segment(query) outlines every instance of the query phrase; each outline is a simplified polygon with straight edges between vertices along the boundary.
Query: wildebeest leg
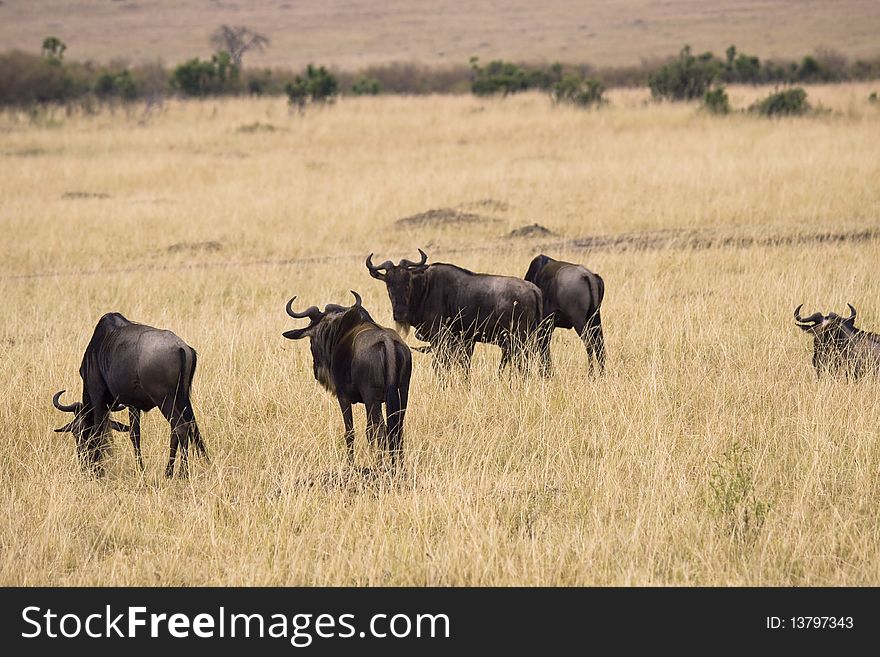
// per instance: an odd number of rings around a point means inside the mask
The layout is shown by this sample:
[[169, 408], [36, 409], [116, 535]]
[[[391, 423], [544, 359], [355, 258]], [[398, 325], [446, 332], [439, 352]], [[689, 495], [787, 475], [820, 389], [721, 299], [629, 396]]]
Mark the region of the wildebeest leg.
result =
[[84, 465], [91, 470], [95, 476], [100, 477], [104, 474], [104, 458], [109, 439], [109, 429], [110, 409], [113, 401], [112, 396], [102, 380], [91, 381], [87, 388], [88, 404], [90, 408], [90, 414], [87, 420], [91, 429], [91, 433], [88, 438], [87, 455], [88, 461]]
[[179, 447], [180, 447], [182, 460], [179, 470], [181, 476], [186, 477], [188, 474], [187, 470], [186, 447], [183, 440], [188, 440], [188, 424], [183, 421], [175, 400], [166, 400], [160, 407], [162, 414], [168, 421], [171, 428], [170, 439], [169, 460], [165, 472], [166, 479], [173, 477], [174, 465]]
[[605, 372], [606, 356], [603, 329], [601, 323], [600, 311], [598, 308], [591, 319], [592, 337], [600, 375]]
[[388, 449], [387, 440], [387, 433], [384, 420], [382, 414], [382, 407], [381, 402], [365, 403], [367, 410], [367, 434], [370, 444], [377, 450], [383, 451]]
[[345, 432], [344, 436], [347, 450], [348, 460], [350, 464], [354, 464], [354, 441], [355, 437], [354, 428], [352, 406], [349, 400], [339, 397], [338, 402], [340, 406], [343, 417]]
[[550, 349], [552, 338], [553, 324], [548, 325], [543, 325], [539, 328], [537, 337], [536, 338], [537, 342], [538, 356], [540, 360], [541, 375], [548, 378], [552, 373], [551, 353]]
[[456, 358], [456, 364], [461, 371], [466, 382], [469, 378], [471, 361], [476, 343], [472, 340], [461, 337], [457, 345]]
[[129, 407], [130, 433], [130, 437], [134, 450], [137, 462], [137, 463], [142, 474], [145, 470], [140, 443], [140, 411], [132, 407]]
[[189, 423], [181, 418], [178, 418], [172, 431], [176, 436], [177, 442], [179, 446], [181, 454], [181, 460], [178, 472], [179, 476], [183, 478], [187, 478], [189, 473], [188, 470], [188, 445], [191, 428]]

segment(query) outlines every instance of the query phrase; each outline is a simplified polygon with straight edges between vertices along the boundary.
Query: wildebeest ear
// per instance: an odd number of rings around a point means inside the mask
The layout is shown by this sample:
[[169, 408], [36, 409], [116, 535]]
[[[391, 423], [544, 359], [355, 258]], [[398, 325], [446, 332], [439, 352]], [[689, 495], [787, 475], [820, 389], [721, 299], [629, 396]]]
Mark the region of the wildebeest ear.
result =
[[309, 336], [313, 325], [305, 328], [286, 331], [282, 334], [286, 339], [297, 340]]
[[54, 432], [59, 433], [64, 432], [68, 432], [72, 431], [73, 421], [62, 427], [54, 429]]
[[110, 428], [115, 431], [125, 433], [130, 431], [130, 427], [124, 424], [111, 420], [110, 423]]

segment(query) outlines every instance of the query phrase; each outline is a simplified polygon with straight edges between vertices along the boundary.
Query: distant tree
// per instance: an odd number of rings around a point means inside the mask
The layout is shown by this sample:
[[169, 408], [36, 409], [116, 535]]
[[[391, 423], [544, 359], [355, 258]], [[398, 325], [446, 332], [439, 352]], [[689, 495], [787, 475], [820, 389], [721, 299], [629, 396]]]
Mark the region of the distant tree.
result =
[[377, 95], [381, 93], [382, 89], [381, 83], [377, 79], [364, 76], [356, 81], [352, 86], [351, 91], [353, 95]]
[[51, 64], [60, 64], [63, 58], [63, 54], [66, 49], [66, 45], [58, 37], [50, 36], [45, 38], [42, 45], [42, 53]]
[[321, 104], [334, 102], [339, 92], [339, 83], [337, 78], [323, 66], [316, 67], [310, 63], [305, 70], [305, 77], [297, 75], [293, 82], [286, 84], [285, 91], [288, 96], [291, 109], [297, 108], [302, 113], [308, 101], [313, 104], [317, 103]]
[[203, 61], [198, 58], [194, 58], [179, 65], [173, 72], [170, 82], [172, 88], [190, 96], [202, 96], [226, 93], [233, 93], [238, 89], [239, 69], [231, 61], [229, 52], [221, 51], [212, 56], [211, 61]]
[[210, 42], [215, 48], [228, 52], [234, 65], [241, 70], [244, 53], [253, 50], [262, 51], [271, 43], [267, 36], [244, 26], [235, 26], [223, 25], [211, 35]]

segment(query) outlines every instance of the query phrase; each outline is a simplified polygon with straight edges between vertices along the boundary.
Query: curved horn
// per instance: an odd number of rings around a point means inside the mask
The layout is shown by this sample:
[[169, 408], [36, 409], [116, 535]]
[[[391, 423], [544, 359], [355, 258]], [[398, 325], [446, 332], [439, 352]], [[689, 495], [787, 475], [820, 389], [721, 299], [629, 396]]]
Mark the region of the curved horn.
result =
[[856, 317], [857, 313], [855, 308], [850, 304], [849, 303], [847, 304], [850, 310], [850, 316], [844, 319], [844, 322], [849, 323], [853, 322]]
[[355, 303], [353, 307], [362, 307], [362, 299], [360, 295], [355, 291], [354, 290], [350, 290], [350, 291], [353, 295], [355, 299]]
[[804, 304], [800, 304], [794, 311], [794, 317], [797, 323], [802, 325], [805, 324], [816, 324], [822, 320], [823, 316], [818, 312], [806, 318], [802, 318], [800, 315], [800, 311], [803, 305]]
[[418, 263], [414, 263], [406, 259], [400, 260], [400, 265], [410, 268], [421, 267], [425, 265], [428, 257], [426, 253], [420, 248], [418, 250], [421, 258]]
[[125, 410], [127, 407], [123, 404], [117, 402], [110, 408], [111, 412], [117, 412]]
[[387, 260], [378, 266], [373, 265], [372, 260], [372, 252], [366, 259], [365, 263], [371, 275], [379, 280], [383, 280], [385, 276], [380, 270], [386, 270], [386, 271], [394, 266], [390, 260]]
[[314, 321], [321, 313], [317, 306], [312, 306], [301, 312], [294, 311], [292, 305], [297, 296], [293, 296], [288, 302], [286, 306], [286, 311], [289, 316], [297, 319], [308, 318]]
[[61, 390], [56, 392], [54, 396], [52, 401], [55, 408], [61, 411], [68, 412], [78, 412], [81, 405], [80, 403], [75, 402], [71, 404], [60, 404], [60, 398], [62, 394], [64, 394], [65, 390]]

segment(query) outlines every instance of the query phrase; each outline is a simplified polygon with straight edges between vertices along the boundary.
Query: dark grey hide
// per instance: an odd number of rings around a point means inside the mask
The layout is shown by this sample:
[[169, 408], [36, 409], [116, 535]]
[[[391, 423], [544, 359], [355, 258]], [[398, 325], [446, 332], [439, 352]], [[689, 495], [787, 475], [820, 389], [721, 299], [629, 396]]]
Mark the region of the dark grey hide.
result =
[[821, 378], [823, 372], [829, 374], [841, 374], [847, 377], [857, 378], [869, 372], [880, 373], [880, 335], [860, 330], [853, 325], [857, 314], [855, 308], [849, 304], [850, 314], [847, 318], [833, 312], [824, 316], [818, 312], [803, 319], [800, 314], [802, 304], [795, 309], [794, 316], [798, 327], [813, 336], [814, 343], [813, 364], [818, 378]]
[[[56, 432], [70, 431], [74, 434], [81, 463], [97, 475], [103, 474], [103, 458], [109, 443], [108, 428], [129, 432], [139, 466], [142, 472], [144, 467], [140, 445], [140, 413], [158, 407], [171, 426], [170, 456], [165, 473], [167, 477], [172, 477], [178, 446], [183, 454], [179, 474], [185, 477], [188, 473], [188, 444], [191, 437], [198, 452], [208, 461], [208, 456], [191, 406], [190, 393], [196, 365], [196, 351], [171, 332], [131, 322], [118, 313], [109, 313], [100, 318], [83, 357], [79, 373], [83, 381], [82, 401], [63, 405], [59, 400], [63, 390], [55, 394], [52, 402], [57, 409], [74, 413], [74, 419]], [[129, 408], [130, 428], [110, 420], [110, 411]]]
[[593, 374], [593, 359], [594, 355], [600, 372], [604, 372], [606, 356], [600, 309], [604, 296], [604, 281], [600, 276], [581, 265], [556, 260], [542, 254], [533, 258], [524, 279], [533, 283], [543, 292], [543, 314], [550, 326], [548, 331], [541, 331], [541, 354], [549, 368], [549, 349], [553, 328], [574, 329], [580, 337], [586, 347], [589, 365], [589, 372]]
[[[315, 380], [337, 397], [343, 417], [349, 463], [354, 461], [354, 432], [352, 404], [365, 404], [367, 415], [367, 439], [374, 447], [389, 451], [393, 467], [402, 456], [404, 426], [412, 367], [412, 353], [395, 331], [379, 326], [363, 307], [360, 296], [352, 290], [356, 303], [351, 308], [329, 303], [322, 313], [315, 305], [300, 313], [293, 310], [294, 297], [287, 303], [287, 314], [298, 319], [307, 318], [311, 321], [307, 327], [284, 332], [283, 336], [294, 341], [308, 336], [310, 340]], [[382, 403], [386, 406], [387, 427], [382, 415]]]
[[421, 259], [417, 264], [403, 258], [396, 266], [389, 260], [375, 267], [372, 262], [372, 254], [366, 258], [366, 265], [372, 277], [384, 282], [391, 302], [394, 319], [403, 334], [414, 326], [417, 338], [430, 343], [436, 369], [441, 372], [456, 366], [468, 371], [475, 344], [480, 342], [498, 345], [502, 352], [500, 372], [512, 361], [521, 371], [526, 369], [528, 356], [536, 353], [535, 334], [542, 316], [542, 293], [534, 284], [514, 277], [475, 273], [454, 265], [443, 263], [426, 264], [428, 256], [419, 248]]

